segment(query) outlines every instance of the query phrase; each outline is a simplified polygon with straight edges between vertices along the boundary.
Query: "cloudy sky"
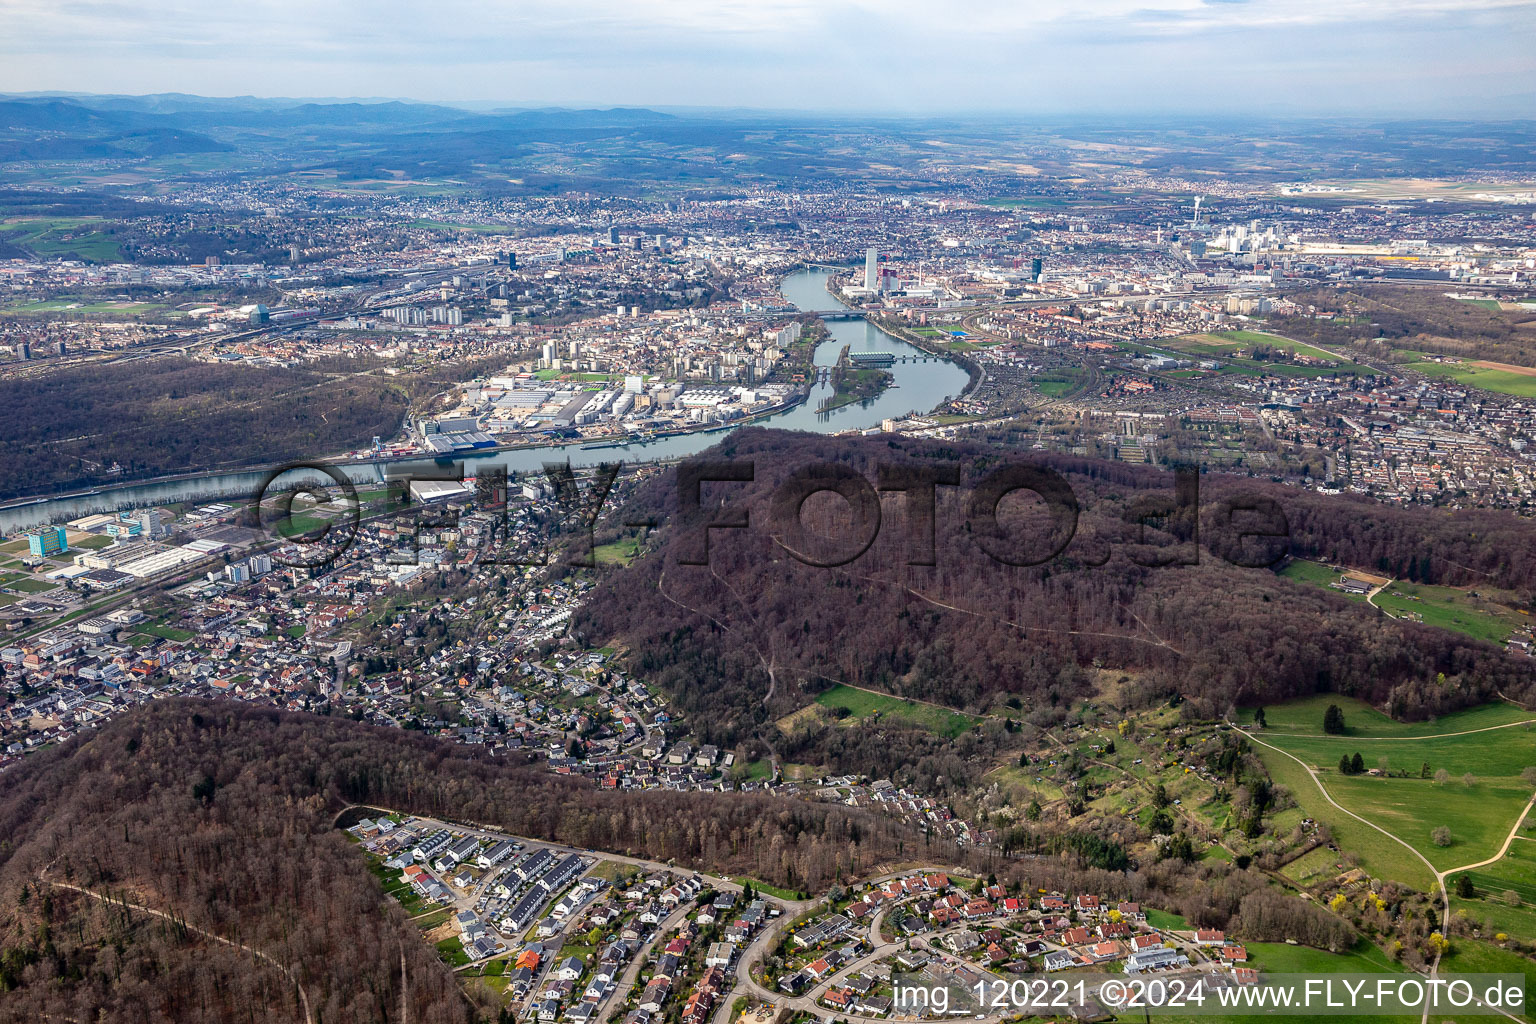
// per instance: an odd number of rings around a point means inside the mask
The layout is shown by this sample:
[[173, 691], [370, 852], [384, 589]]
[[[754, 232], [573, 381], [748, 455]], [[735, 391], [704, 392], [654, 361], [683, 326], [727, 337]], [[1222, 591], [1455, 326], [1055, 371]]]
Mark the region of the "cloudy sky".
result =
[[725, 106], [886, 112], [1423, 114], [1433, 116], [1536, 116], [1536, 0], [694, 0], [307, 0], [0, 0], [0, 91], [183, 92], [212, 95], [388, 97], [533, 105]]

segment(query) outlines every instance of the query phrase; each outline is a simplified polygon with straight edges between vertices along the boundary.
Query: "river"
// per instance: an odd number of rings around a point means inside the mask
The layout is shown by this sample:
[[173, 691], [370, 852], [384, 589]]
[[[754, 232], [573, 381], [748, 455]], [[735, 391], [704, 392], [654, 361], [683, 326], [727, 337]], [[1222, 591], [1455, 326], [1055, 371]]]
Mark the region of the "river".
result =
[[[878, 426], [884, 419], [926, 412], [963, 391], [969, 378], [965, 370], [950, 360], [897, 363], [890, 370], [894, 383], [869, 402], [848, 404], [825, 414], [815, 410], [834, 391], [829, 384], [818, 384], [804, 403], [757, 422], [764, 426], [823, 434]], [[96, 512], [219, 496], [249, 501], [268, 475], [264, 471], [200, 475], [176, 480], [104, 489], [98, 494], [59, 498], [0, 509], [0, 532], [8, 534], [28, 526], [68, 520]], [[684, 434], [642, 443], [583, 451], [579, 444], [534, 447], [475, 455], [457, 455], [452, 461], [464, 461], [467, 476], [484, 467], [502, 467], [521, 473], [540, 470], [546, 461], [566, 462], [578, 467], [619, 460], [629, 463], [685, 457], [721, 442], [727, 431]], [[854, 351], [886, 351], [898, 356], [927, 356], [922, 350], [888, 335], [861, 319], [828, 321], [830, 337], [816, 348], [812, 359], [817, 366], [833, 366], [844, 344]], [[802, 270], [788, 276], [781, 285], [784, 298], [802, 310], [848, 308], [824, 289], [829, 272]], [[394, 475], [436, 465], [432, 459], [389, 463], [339, 464], [335, 466], [359, 485], [381, 484], [387, 468]], [[299, 479], [296, 473], [283, 479]]]

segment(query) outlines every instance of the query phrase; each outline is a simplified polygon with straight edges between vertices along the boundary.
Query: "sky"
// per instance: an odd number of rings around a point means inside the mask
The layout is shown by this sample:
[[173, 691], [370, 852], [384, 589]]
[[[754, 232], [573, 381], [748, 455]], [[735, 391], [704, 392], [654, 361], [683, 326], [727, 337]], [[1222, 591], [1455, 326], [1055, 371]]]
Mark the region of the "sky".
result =
[[1418, 115], [1438, 117], [1536, 117], [1536, 0], [726, 0], [410, 0], [0, 0], [0, 91], [392, 98], [532, 106], [738, 107], [879, 113]]

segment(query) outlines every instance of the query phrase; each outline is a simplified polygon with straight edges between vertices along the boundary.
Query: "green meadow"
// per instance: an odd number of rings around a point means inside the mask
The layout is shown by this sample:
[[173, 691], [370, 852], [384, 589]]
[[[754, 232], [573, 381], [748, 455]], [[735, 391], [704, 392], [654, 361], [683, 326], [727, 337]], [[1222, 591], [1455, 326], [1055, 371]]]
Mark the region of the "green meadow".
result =
[[1464, 386], [1520, 397], [1536, 397], [1536, 376], [1497, 368], [1474, 366], [1468, 363], [1445, 363], [1425, 361], [1408, 363], [1406, 367], [1425, 374], [1449, 378]]
[[[1532, 787], [1519, 779], [1523, 769], [1536, 765], [1536, 728], [1527, 722], [1536, 716], [1508, 704], [1490, 704], [1445, 716], [1433, 722], [1399, 723], [1361, 701], [1334, 695], [1318, 695], [1265, 708], [1267, 727], [1256, 736], [1317, 770], [1319, 780], [1338, 804], [1408, 843], [1440, 871], [1495, 856], [1532, 795]], [[1255, 748], [1276, 782], [1287, 786], [1306, 814], [1329, 824], [1342, 849], [1353, 852], [1371, 874], [1426, 887], [1432, 879], [1424, 864], [1404, 847], [1328, 804], [1302, 765], [1276, 751], [1259, 745]], [[1347, 732], [1328, 736], [1322, 730], [1323, 714], [1329, 704], [1340, 705]], [[1366, 770], [1385, 770], [1385, 775], [1342, 775], [1338, 770], [1340, 758], [1360, 754]], [[1437, 846], [1431, 835], [1442, 826], [1450, 831], [1450, 844]], [[1239, 724], [1250, 728], [1252, 709], [1240, 713]], [[1443, 783], [1434, 780], [1441, 769], [1450, 777]]]
[[849, 713], [848, 717], [862, 720], [878, 715], [884, 719], [895, 719], [952, 739], [967, 731], [978, 721], [971, 716], [933, 705], [920, 703], [839, 684], [816, 696], [816, 703], [826, 707], [847, 708]]

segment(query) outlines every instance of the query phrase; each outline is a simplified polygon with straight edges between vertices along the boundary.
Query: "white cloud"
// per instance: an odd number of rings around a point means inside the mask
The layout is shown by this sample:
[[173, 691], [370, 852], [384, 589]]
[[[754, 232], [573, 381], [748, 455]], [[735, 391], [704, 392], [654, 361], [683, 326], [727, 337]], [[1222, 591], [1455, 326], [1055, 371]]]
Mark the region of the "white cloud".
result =
[[[1116, 102], [1239, 105], [1251, 95], [1328, 109], [1328, 90], [1344, 90], [1333, 102], [1397, 101], [1453, 103], [1529, 91], [1536, 62], [1520, 43], [1536, 36], [1536, 0], [974, 0], [943, 4], [925, 0], [516, 0], [510, 3], [402, 0], [248, 0], [237, 5], [188, 0], [0, 0], [0, 89], [404, 96], [532, 102], [862, 107], [907, 109], [1108, 107]], [[1367, 63], [1376, 78], [1360, 78]]]

